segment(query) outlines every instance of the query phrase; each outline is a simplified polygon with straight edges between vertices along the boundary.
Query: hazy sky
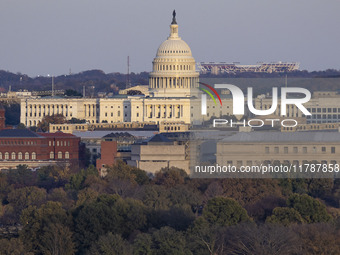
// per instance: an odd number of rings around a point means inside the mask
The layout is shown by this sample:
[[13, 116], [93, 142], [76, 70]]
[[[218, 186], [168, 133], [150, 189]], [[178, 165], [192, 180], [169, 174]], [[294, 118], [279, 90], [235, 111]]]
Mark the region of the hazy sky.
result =
[[149, 71], [158, 46], [168, 37], [173, 9], [176, 9], [180, 35], [189, 45], [197, 62], [206, 61], [242, 62], [240, 64], [254, 64], [259, 61], [269, 62], [276, 61], [293, 61], [300, 62], [301, 69], [314, 70], [324, 70], [328, 68], [340, 69], [340, 0], [280, 0], [167, 0], [52, 0], [0, 0], [0, 69], [27, 74], [31, 76], [68, 74], [71, 67], [72, 73], [93, 69], [100, 69], [106, 72], [126, 72], [126, 59], [129, 54], [132, 72]]

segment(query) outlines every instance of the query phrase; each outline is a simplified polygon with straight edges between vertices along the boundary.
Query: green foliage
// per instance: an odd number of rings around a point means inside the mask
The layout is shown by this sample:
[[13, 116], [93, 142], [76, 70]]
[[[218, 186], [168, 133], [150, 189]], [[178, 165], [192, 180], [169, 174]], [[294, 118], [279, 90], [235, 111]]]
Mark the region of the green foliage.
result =
[[245, 209], [238, 203], [234, 200], [229, 198], [220, 197], [216, 197], [210, 200], [209, 200], [203, 211], [203, 217], [211, 224], [216, 224], [222, 226], [229, 226], [234, 225], [238, 223], [248, 221], [250, 220]]
[[25, 124], [21, 123], [19, 123], [16, 128], [19, 129], [26, 129], [26, 128]]
[[198, 217], [192, 226], [187, 232], [188, 237], [188, 245], [194, 254], [204, 255], [215, 254], [217, 248], [218, 242], [218, 238], [220, 235], [221, 226], [211, 225], [204, 217]]
[[305, 222], [309, 223], [322, 222], [326, 222], [331, 220], [331, 216], [327, 213], [326, 207], [322, 203], [315, 199], [305, 194], [301, 195], [297, 194], [292, 194], [287, 200], [287, 206], [293, 208], [300, 213]]
[[50, 201], [60, 202], [62, 204], [63, 208], [67, 210], [72, 208], [74, 202], [69, 196], [63, 188], [56, 188], [49, 191], [47, 199]]
[[162, 168], [158, 173], [157, 171], [153, 180], [155, 184], [162, 185], [163, 185], [170, 188], [180, 184], [184, 184], [188, 177], [187, 173], [183, 170], [175, 167], [170, 167], [172, 168]]
[[250, 203], [254, 203], [268, 196], [268, 195], [280, 197], [281, 195], [281, 190], [278, 186], [278, 180], [274, 179], [237, 179], [227, 178], [219, 180], [223, 190], [223, 196], [229, 197], [234, 199], [243, 206]]
[[170, 191], [163, 186], [150, 185], [147, 185], [143, 186], [139, 193], [138, 192], [137, 197], [141, 200], [142, 200], [143, 204], [152, 209], [159, 210], [167, 210], [171, 206], [170, 195]]
[[150, 255], [151, 253], [152, 241], [152, 237], [150, 234], [140, 233], [135, 239], [133, 245], [133, 255]]
[[53, 165], [49, 165], [51, 166], [44, 166], [37, 170], [38, 186], [44, 188], [48, 190], [52, 188], [56, 188], [64, 185], [69, 177], [69, 169], [66, 167], [64, 168]]
[[24, 246], [20, 239], [18, 238], [13, 238], [9, 239], [0, 239], [0, 254], [3, 255], [33, 255], [34, 253], [26, 251]]
[[49, 124], [62, 124], [66, 123], [66, 118], [61, 114], [56, 114], [54, 115], [47, 115], [43, 117], [42, 121], [38, 123], [37, 127], [43, 131], [44, 132], [48, 132], [49, 128]]
[[101, 195], [93, 202], [84, 204], [78, 208], [74, 215], [75, 221], [75, 229], [77, 242], [81, 249], [89, 247], [93, 241], [97, 240], [99, 236], [103, 235], [109, 232], [120, 234], [127, 237], [132, 231], [144, 228], [146, 221], [145, 206], [139, 201], [128, 199], [124, 200], [117, 195]]
[[[33, 172], [23, 165], [6, 173], [0, 173], [0, 222], [3, 235], [8, 239], [16, 235], [7, 229], [9, 224], [18, 224], [19, 219], [23, 228], [19, 233], [20, 239], [0, 240], [0, 254], [33, 254], [151, 254], [193, 254], [197, 255], [224, 254], [320, 254], [323, 250], [335, 255], [340, 243], [337, 239], [339, 228], [331, 227], [333, 223], [324, 204], [306, 194], [321, 198], [329, 205], [337, 205], [339, 198], [340, 182], [336, 180], [322, 179], [285, 179], [281, 180], [239, 179], [190, 179], [185, 172], [177, 168], [163, 169], [152, 179], [142, 170], [128, 166], [121, 161], [110, 168], [106, 177], [100, 177], [97, 170], [94, 166], [81, 170], [49, 166]], [[311, 228], [316, 224], [324, 229], [321, 236], [307, 231], [316, 231], [319, 227]], [[338, 213], [337, 208], [327, 208], [335, 218]], [[258, 225], [251, 222], [250, 215]], [[312, 227], [306, 228], [308, 222]], [[322, 225], [316, 222], [327, 222]], [[299, 233], [301, 238], [294, 233]]]
[[20, 215], [23, 209], [24, 209], [30, 206], [39, 206], [43, 204], [46, 200], [47, 194], [45, 189], [41, 189], [37, 187], [23, 187], [25, 188], [16, 189], [12, 190], [8, 195], [7, 201], [8, 200], [10, 206], [12, 206], [15, 213], [14, 217], [19, 220]]
[[65, 96], [72, 97], [80, 97], [83, 95], [81, 94], [75, 90], [71, 89], [66, 89], [65, 92]]
[[68, 227], [63, 225], [59, 223], [49, 223], [43, 228], [43, 232], [41, 236], [41, 240], [39, 244], [39, 249], [42, 254], [51, 255], [57, 254], [70, 255], [75, 255], [75, 245], [72, 239], [72, 233]]
[[84, 188], [86, 179], [91, 176], [98, 176], [98, 172], [96, 168], [92, 165], [91, 165], [85, 170], [83, 169], [77, 173], [72, 175], [71, 176], [68, 184], [65, 185], [65, 188], [69, 190], [72, 189], [76, 190], [80, 190]]
[[84, 188], [78, 192], [77, 203], [76, 202], [77, 207], [82, 205], [86, 203], [90, 203], [95, 201], [98, 198], [99, 194], [98, 192], [90, 188]]
[[182, 232], [176, 231], [173, 229], [169, 227], [164, 227], [159, 230], [155, 231], [152, 235], [152, 250], [151, 254], [154, 255], [165, 255], [163, 254], [172, 255], [187, 255], [192, 254], [186, 247], [186, 243], [185, 238]]
[[143, 95], [143, 93], [141, 91], [137, 90], [130, 90], [126, 93], [129, 95]]
[[[48, 249], [47, 246], [52, 244], [48, 242], [55, 242], [59, 243], [64, 242], [63, 245], [71, 249], [71, 251], [73, 246], [70, 238], [71, 234], [68, 228], [70, 225], [70, 219], [66, 212], [62, 207], [61, 203], [55, 202], [50, 201], [38, 208], [35, 206], [31, 206], [23, 210], [21, 217], [21, 223], [23, 227], [22, 231], [20, 233], [20, 238], [24, 244], [27, 250], [37, 253], [43, 252], [43, 250]], [[64, 235], [69, 239], [67, 240], [63, 237]], [[53, 231], [56, 231], [54, 236]], [[64, 249], [61, 246], [60, 249]]]
[[298, 211], [297, 211], [293, 208], [282, 207], [278, 207], [274, 209], [273, 212], [272, 216], [268, 217], [266, 221], [266, 222], [270, 223], [274, 223], [281, 224], [285, 226], [287, 226], [294, 223], [304, 223], [304, 220]]
[[130, 255], [132, 251], [130, 244], [119, 235], [117, 235], [110, 232], [103, 236], [100, 236], [98, 240], [92, 245], [90, 249], [86, 254], [89, 255]]
[[146, 184], [149, 182], [149, 178], [146, 173], [146, 172], [137, 168], [128, 165], [119, 159], [113, 166], [111, 166], [107, 167], [107, 174], [105, 178], [108, 180], [118, 179], [122, 180], [126, 180], [133, 184], [137, 184], [141, 185]]
[[37, 181], [31, 170], [28, 169], [27, 165], [18, 165], [16, 169], [11, 169], [7, 175], [7, 178], [8, 184], [12, 185], [17, 188], [19, 188], [27, 186], [31, 186], [36, 185]]
[[175, 229], [176, 230], [181, 231], [185, 231], [192, 224], [195, 219], [195, 216], [192, 211], [190, 207], [182, 206], [174, 206], [176, 207], [172, 207], [168, 210], [158, 210], [152, 211], [148, 214], [149, 216], [149, 225], [155, 228], [160, 228], [166, 226], [168, 226]]
[[74, 118], [72, 118], [66, 122], [73, 124], [82, 124], [86, 123], [86, 120], [84, 119], [79, 119], [72, 117]]

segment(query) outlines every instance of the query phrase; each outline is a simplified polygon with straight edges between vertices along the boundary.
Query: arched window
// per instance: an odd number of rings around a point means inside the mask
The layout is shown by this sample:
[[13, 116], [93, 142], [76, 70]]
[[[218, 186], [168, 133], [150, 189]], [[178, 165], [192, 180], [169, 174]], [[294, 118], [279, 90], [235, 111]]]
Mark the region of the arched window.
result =
[[52, 150], [50, 153], [50, 159], [54, 159], [54, 152]]
[[22, 160], [22, 152], [19, 152], [18, 155], [18, 159], [21, 160]]
[[65, 153], [65, 159], [69, 159], [69, 152], [67, 150]]
[[36, 160], [36, 153], [34, 152], [32, 152], [32, 160]]
[[29, 160], [29, 153], [27, 151], [25, 154], [25, 160]]
[[7, 152], [5, 152], [5, 160], [8, 160], [9, 158], [9, 153]]
[[62, 152], [60, 150], [58, 153], [58, 159], [62, 159]]

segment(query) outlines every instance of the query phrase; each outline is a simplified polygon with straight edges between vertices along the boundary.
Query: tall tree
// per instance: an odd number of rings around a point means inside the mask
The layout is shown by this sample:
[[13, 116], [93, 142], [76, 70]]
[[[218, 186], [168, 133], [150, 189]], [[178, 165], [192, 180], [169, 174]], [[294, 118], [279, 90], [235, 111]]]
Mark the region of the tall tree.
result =
[[230, 198], [220, 197], [216, 197], [210, 200], [209, 200], [203, 211], [203, 217], [211, 224], [216, 224], [222, 226], [229, 226], [234, 225], [240, 222], [244, 222], [250, 220], [245, 209], [238, 203], [234, 200]]

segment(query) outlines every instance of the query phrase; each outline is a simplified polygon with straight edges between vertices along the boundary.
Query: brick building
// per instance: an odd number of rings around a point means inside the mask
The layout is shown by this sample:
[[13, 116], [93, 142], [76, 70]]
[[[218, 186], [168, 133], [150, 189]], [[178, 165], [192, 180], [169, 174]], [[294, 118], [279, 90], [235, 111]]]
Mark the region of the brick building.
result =
[[0, 130], [5, 129], [5, 110], [1, 105], [0, 108]]
[[117, 156], [117, 141], [102, 141], [101, 144], [101, 158], [99, 158], [96, 160], [96, 164], [97, 168], [100, 173], [101, 177], [102, 176], [106, 175], [105, 166], [106, 165], [113, 165]]
[[28, 165], [29, 168], [36, 168], [41, 166], [59, 164], [79, 164], [79, 152], [80, 138], [70, 134], [65, 134], [61, 132], [53, 133], [36, 133], [26, 129], [5, 129], [0, 131], [0, 170], [3, 169], [15, 168], [17, 165], [22, 164]]

